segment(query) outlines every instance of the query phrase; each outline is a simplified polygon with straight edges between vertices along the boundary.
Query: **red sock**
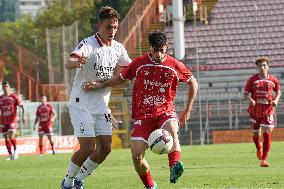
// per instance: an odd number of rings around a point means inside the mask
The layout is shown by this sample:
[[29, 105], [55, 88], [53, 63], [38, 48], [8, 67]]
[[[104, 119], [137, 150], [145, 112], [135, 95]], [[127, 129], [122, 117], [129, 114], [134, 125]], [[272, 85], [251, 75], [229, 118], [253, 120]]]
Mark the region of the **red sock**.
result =
[[17, 148], [17, 142], [15, 138], [14, 138], [10, 140], [12, 141], [11, 142], [14, 148], [15, 151]]
[[169, 166], [170, 167], [174, 166], [178, 161], [180, 161], [181, 152], [177, 151], [174, 151], [168, 154]]
[[263, 133], [263, 141], [264, 139], [263, 144], [263, 151], [262, 160], [267, 160], [269, 151], [270, 151], [271, 134], [270, 132], [267, 132]]
[[12, 154], [11, 147], [11, 143], [9, 139], [5, 139], [5, 142], [7, 150], [10, 156]]
[[39, 145], [40, 153], [41, 154], [43, 154], [43, 145]]
[[140, 176], [140, 178], [146, 188], [151, 187], [155, 186], [154, 185], [154, 183], [150, 173], [150, 171], [149, 171], [144, 175]]
[[253, 136], [253, 140], [257, 149], [260, 149], [261, 147], [260, 141], [260, 137], [258, 136]]

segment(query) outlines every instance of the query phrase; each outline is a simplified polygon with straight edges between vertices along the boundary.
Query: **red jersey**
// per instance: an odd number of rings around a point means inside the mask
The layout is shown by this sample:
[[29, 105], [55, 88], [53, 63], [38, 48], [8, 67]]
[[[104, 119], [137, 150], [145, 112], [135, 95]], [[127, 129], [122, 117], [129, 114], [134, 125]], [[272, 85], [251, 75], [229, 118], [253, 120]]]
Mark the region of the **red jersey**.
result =
[[4, 95], [4, 94], [0, 96], [0, 102], [1, 120], [1, 124], [4, 125], [10, 124], [12, 123], [16, 123], [17, 121], [17, 107], [18, 105], [22, 105], [22, 101], [16, 95], [12, 93], [11, 92], [8, 96]]
[[52, 113], [55, 114], [55, 110], [54, 109], [50, 104], [47, 104], [45, 105], [42, 104], [38, 106], [36, 114], [39, 118], [39, 125], [42, 126], [46, 126], [50, 127], [51, 125], [51, 115]]
[[133, 88], [132, 95], [132, 118], [136, 120], [141, 120], [149, 118], [153, 118], [163, 114], [167, 112], [171, 112], [175, 111], [174, 104], [174, 100], [176, 93], [178, 82], [188, 82], [192, 77], [192, 73], [186, 68], [184, 64], [170, 56], [168, 56], [161, 63], [157, 63], [151, 58], [149, 54], [145, 54], [138, 57], [122, 71], [121, 75], [120, 75], [123, 80], [136, 78]]
[[262, 117], [274, 114], [274, 108], [271, 103], [274, 100], [273, 91], [276, 92], [280, 91], [280, 85], [278, 79], [273, 76], [269, 74], [267, 78], [265, 79], [259, 77], [258, 74], [256, 74], [249, 78], [245, 87], [245, 93], [251, 93], [251, 98], [256, 101], [256, 102], [255, 106], [251, 105], [248, 108], [248, 112], [253, 115], [257, 117]]

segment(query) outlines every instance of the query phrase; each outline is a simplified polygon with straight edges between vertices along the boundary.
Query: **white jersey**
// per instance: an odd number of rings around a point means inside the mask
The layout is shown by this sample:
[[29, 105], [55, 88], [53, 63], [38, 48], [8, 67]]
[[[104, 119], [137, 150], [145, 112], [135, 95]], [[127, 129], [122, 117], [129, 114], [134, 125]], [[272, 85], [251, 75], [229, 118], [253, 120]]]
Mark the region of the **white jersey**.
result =
[[127, 66], [131, 61], [123, 45], [113, 39], [110, 46], [103, 46], [98, 34], [96, 34], [83, 40], [82, 40], [71, 54], [79, 56], [83, 56], [87, 57], [87, 61], [83, 68], [77, 68], [73, 83], [72, 89], [69, 100], [68, 105], [70, 107], [80, 108], [93, 114], [108, 114], [111, 112], [108, 106], [109, 101], [110, 97], [111, 87], [85, 92], [82, 88], [82, 83], [92, 80], [97, 81], [103, 81], [108, 79], [113, 76], [114, 69], [117, 64], [121, 66]]

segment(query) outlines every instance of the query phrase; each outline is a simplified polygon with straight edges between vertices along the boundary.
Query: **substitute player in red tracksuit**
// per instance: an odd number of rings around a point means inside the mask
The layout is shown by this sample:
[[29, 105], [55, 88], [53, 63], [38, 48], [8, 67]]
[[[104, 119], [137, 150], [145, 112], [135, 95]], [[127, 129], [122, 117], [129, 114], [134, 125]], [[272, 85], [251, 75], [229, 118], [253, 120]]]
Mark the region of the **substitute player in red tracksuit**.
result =
[[41, 98], [41, 105], [38, 106], [36, 113], [36, 117], [34, 125], [34, 131], [36, 128], [36, 124], [39, 122], [38, 126], [39, 142], [40, 156], [44, 155], [43, 154], [43, 136], [46, 135], [50, 143], [52, 149], [53, 155], [55, 154], [53, 141], [52, 138], [53, 133], [52, 124], [57, 116], [55, 111], [52, 105], [48, 103], [47, 102], [47, 97], [43, 95]]
[[[4, 92], [4, 94], [0, 96], [0, 107], [1, 115], [0, 120], [1, 132], [2, 132], [5, 139], [6, 146], [9, 154], [9, 156], [7, 160], [14, 160], [18, 159], [18, 154], [16, 136], [15, 138], [17, 126], [17, 106], [21, 107], [22, 111], [22, 119], [23, 123], [25, 123], [24, 114], [24, 108], [22, 104], [22, 102], [16, 94], [12, 93], [10, 93], [10, 87], [9, 82], [5, 81], [3, 82], [2, 83], [2, 88]], [[14, 152], [13, 154], [11, 148], [12, 144], [14, 148]]]
[[189, 119], [191, 110], [198, 87], [197, 81], [183, 63], [166, 54], [167, 46], [168, 48], [167, 38], [165, 34], [161, 32], [151, 32], [148, 37], [150, 46], [150, 52], [144, 55], [138, 57], [128, 66], [123, 70], [120, 76], [116, 76], [104, 82], [88, 82], [84, 83], [83, 88], [88, 91], [97, 88], [107, 87], [122, 83], [127, 80], [131, 80], [136, 78], [132, 93], [132, 108], [134, 123], [131, 135], [131, 148], [132, 158], [135, 169], [144, 185], [148, 189], [157, 189], [157, 185], [153, 180], [150, 173], [150, 168], [145, 158], [145, 152], [148, 147], [147, 142], [149, 135], [156, 129], [162, 128], [168, 131], [173, 136], [174, 146], [168, 154], [170, 173], [170, 183], [176, 183], [183, 172], [184, 168], [180, 160], [181, 152], [178, 136], [178, 119], [175, 110], [174, 103], [178, 82], [183, 82], [187, 83], [189, 87], [188, 97], [188, 101], [180, 118], [181, 126], [184, 126], [185, 121]]
[[[252, 124], [253, 138], [257, 151], [257, 158], [261, 160], [260, 167], [270, 167], [267, 161], [270, 148], [271, 138], [271, 134], [274, 127], [274, 109], [277, 105], [281, 95], [280, 86], [278, 79], [268, 73], [269, 67], [269, 61], [267, 57], [261, 57], [256, 60], [256, 63], [259, 73], [254, 75], [248, 79], [247, 83], [245, 87], [245, 91], [244, 97], [249, 101], [249, 105], [248, 110]], [[261, 145], [260, 139], [261, 133], [261, 129], [263, 133], [263, 145]]]

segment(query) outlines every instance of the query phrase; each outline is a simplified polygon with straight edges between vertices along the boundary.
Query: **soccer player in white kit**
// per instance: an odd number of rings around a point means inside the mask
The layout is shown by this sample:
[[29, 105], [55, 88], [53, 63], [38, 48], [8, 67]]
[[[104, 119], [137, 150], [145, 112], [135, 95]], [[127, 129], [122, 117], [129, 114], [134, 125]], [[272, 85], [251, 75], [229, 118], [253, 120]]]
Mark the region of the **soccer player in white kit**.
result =
[[71, 54], [70, 59], [65, 65], [66, 69], [76, 69], [73, 85], [68, 105], [72, 124], [74, 129], [74, 135], [77, 137], [80, 144], [80, 149], [73, 154], [72, 158], [67, 170], [67, 174], [61, 184], [61, 189], [71, 189], [72, 187], [78, 189], [84, 189], [83, 180], [89, 175], [103, 162], [111, 151], [112, 135], [112, 126], [110, 116], [111, 111], [108, 107], [111, 92], [111, 88], [104, 88], [100, 90], [84, 91], [82, 86], [84, 82], [92, 80], [103, 81], [112, 77], [115, 73], [119, 74], [119, 67], [128, 65], [131, 61], [123, 45], [114, 40], [114, 36], [117, 31], [118, 25], [119, 15], [117, 11], [110, 7], [103, 7], [99, 10], [97, 27], [99, 31], [94, 35], [82, 40]]

